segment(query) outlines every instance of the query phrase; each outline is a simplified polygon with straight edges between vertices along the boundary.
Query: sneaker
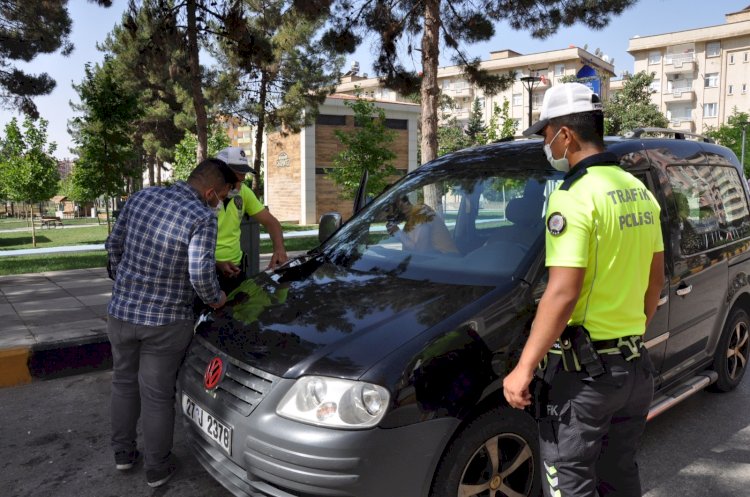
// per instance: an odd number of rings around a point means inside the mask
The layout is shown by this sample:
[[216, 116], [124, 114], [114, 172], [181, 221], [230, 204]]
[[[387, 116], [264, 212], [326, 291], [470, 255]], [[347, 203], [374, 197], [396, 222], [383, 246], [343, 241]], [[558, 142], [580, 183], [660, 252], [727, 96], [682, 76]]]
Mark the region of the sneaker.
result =
[[119, 451], [115, 453], [115, 457], [116, 469], [122, 471], [126, 471], [132, 469], [138, 459], [140, 455], [139, 451], [136, 448], [131, 451]]
[[174, 474], [177, 468], [174, 461], [172, 459], [165, 468], [157, 470], [147, 470], [146, 473], [147, 482], [150, 487], [154, 488], [162, 486], [170, 480]]

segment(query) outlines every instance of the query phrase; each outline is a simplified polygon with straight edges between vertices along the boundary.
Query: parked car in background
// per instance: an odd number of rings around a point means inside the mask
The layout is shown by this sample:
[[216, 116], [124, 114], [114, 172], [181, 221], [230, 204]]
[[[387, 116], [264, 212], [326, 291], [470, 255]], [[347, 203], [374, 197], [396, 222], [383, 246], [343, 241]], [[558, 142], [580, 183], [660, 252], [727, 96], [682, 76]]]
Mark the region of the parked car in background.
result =
[[[265, 272], [243, 284], [224, 307], [196, 325], [196, 335], [180, 374], [178, 393], [192, 449], [205, 468], [235, 495], [286, 497], [381, 497], [538, 496], [541, 473], [535, 421], [528, 412], [508, 408], [502, 394], [502, 379], [517, 361], [545, 286], [544, 237], [546, 199], [563, 177], [546, 162], [540, 139], [480, 146], [448, 155], [418, 168], [363, 208], [316, 249], [273, 272]], [[666, 280], [658, 310], [644, 338], [658, 373], [652, 417], [704, 387], [726, 392], [739, 385], [747, 365], [750, 322], [750, 203], [741, 167], [731, 151], [702, 139], [688, 140], [679, 132], [672, 138], [645, 138], [638, 131], [633, 137], [607, 139], [608, 149], [655, 194], [662, 208]], [[422, 244], [411, 244], [408, 238], [425, 237]]]

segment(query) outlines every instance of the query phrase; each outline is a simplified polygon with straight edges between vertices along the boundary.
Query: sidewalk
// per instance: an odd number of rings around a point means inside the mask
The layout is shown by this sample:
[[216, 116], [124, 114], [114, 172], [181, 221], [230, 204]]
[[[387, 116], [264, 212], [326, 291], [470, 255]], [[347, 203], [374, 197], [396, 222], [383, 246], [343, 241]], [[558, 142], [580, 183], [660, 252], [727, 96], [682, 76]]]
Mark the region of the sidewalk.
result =
[[[108, 279], [105, 267], [86, 269], [4, 276], [0, 276], [0, 380], [0, 387], [16, 385], [29, 382], [36, 378], [47, 378], [111, 367], [111, 355], [106, 334], [107, 305], [111, 297], [112, 281]], [[260, 254], [260, 267], [265, 269], [271, 254]], [[288, 255], [293, 257], [304, 252], [293, 252]]]

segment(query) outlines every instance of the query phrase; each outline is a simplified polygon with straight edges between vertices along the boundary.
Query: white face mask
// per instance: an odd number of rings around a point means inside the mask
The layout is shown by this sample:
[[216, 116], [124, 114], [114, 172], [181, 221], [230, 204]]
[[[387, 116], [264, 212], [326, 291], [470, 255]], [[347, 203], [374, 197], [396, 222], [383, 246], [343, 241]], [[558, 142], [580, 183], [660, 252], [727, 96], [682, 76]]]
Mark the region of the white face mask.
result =
[[219, 213], [220, 212], [222, 207], [223, 207], [222, 202], [218, 196], [214, 191], [213, 193], [216, 198], [217, 202], [218, 203], [214, 206], [208, 205], [214, 212], [214, 213], [217, 217]]
[[555, 140], [560, 133], [562, 129], [562, 127], [555, 135], [549, 144], [545, 144], [543, 148], [547, 159], [554, 169], [563, 172], [568, 172], [570, 168], [569, 162], [566, 157], [568, 148], [565, 149], [563, 157], [559, 159], [554, 159], [551, 149], [551, 145]]

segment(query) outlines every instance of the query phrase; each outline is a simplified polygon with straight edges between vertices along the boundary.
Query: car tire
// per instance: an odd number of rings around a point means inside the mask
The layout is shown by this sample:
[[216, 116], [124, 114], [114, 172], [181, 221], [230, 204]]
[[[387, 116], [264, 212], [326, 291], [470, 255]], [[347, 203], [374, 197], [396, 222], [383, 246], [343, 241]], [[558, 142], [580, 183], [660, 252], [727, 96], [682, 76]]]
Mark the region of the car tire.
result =
[[522, 411], [504, 407], [486, 412], [468, 423], [452, 441], [444, 453], [433, 481], [430, 497], [491, 496], [520, 495], [534, 497], [541, 495], [540, 462], [537, 425], [531, 416]]
[[747, 368], [748, 358], [750, 351], [750, 317], [744, 309], [736, 308], [731, 313], [725, 325], [715, 353], [712, 369], [718, 374], [718, 380], [708, 388], [712, 391], [719, 392], [728, 392], [735, 389], [741, 381]]

